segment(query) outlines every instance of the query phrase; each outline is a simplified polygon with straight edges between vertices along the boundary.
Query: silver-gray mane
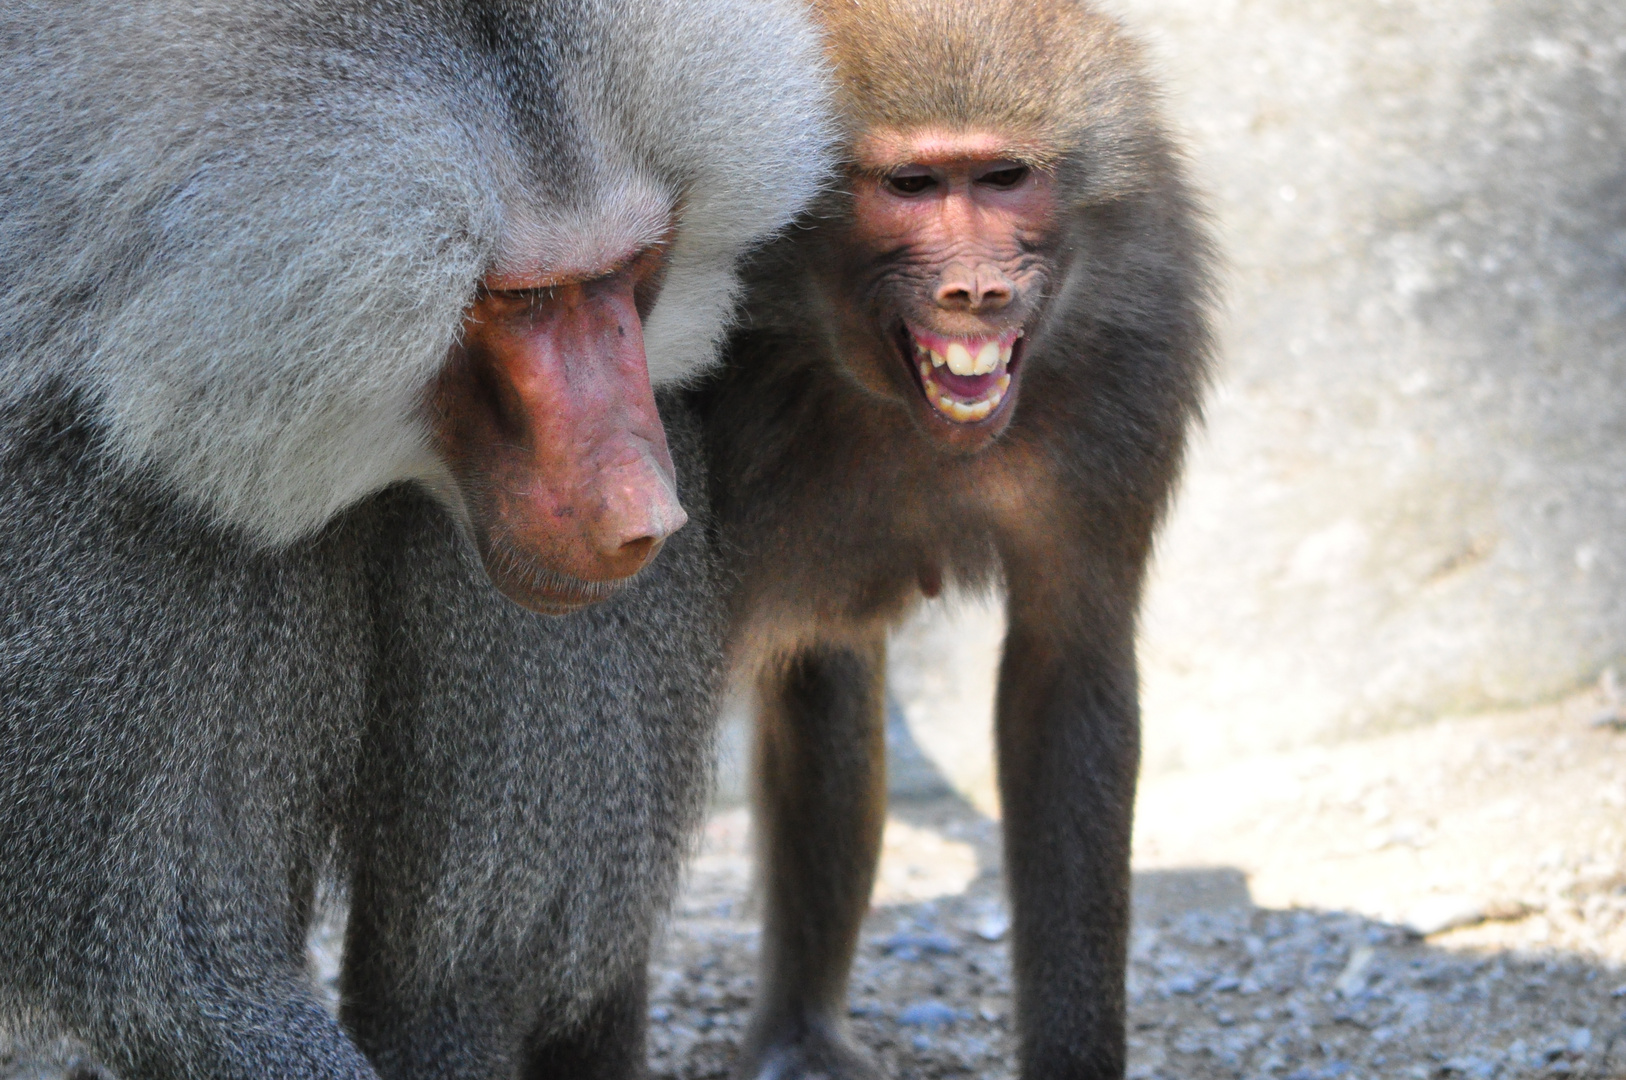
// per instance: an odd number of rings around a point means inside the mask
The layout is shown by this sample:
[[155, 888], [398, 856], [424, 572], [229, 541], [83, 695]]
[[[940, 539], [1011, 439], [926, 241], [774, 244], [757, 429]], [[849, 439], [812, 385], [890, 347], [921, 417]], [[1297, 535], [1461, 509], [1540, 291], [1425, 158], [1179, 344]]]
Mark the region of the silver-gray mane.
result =
[[682, 380], [707, 366], [734, 304], [734, 264], [743, 250], [785, 224], [823, 180], [829, 137], [819, 46], [795, 0], [570, 0], [546, 4], [290, 3], [286, 0], [138, 0], [114, 5], [0, 0], [0, 411], [0, 442], [42, 395], [72, 395], [103, 430], [109, 464], [178, 491], [221, 522], [274, 545], [309, 533], [352, 502], [397, 480], [437, 476], [420, 411], [425, 388], [453, 343], [476, 282], [516, 243], [568, 253], [657, 204], [679, 206], [682, 219], [663, 296], [645, 325], [651, 373], [657, 384]]

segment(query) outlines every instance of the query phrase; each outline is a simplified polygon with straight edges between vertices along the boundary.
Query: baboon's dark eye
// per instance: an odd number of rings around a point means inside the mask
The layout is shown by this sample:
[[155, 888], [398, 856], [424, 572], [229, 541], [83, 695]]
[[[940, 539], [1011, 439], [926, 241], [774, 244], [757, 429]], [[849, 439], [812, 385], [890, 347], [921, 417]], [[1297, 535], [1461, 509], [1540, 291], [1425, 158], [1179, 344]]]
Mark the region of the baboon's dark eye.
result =
[[551, 304], [555, 296], [555, 288], [548, 286], [531, 288], [506, 290], [491, 290], [488, 294], [491, 298], [499, 301], [508, 312], [515, 315], [522, 314], [531, 318], [539, 317]]
[[979, 182], [1001, 189], [1008, 189], [1016, 186], [1026, 179], [1030, 171], [1028, 167], [1019, 165], [1000, 169], [984, 174], [978, 178]]
[[896, 194], [905, 195], [917, 195], [935, 186], [936, 180], [927, 172], [910, 172], [908, 173], [896, 173], [888, 176], [885, 182], [887, 187]]

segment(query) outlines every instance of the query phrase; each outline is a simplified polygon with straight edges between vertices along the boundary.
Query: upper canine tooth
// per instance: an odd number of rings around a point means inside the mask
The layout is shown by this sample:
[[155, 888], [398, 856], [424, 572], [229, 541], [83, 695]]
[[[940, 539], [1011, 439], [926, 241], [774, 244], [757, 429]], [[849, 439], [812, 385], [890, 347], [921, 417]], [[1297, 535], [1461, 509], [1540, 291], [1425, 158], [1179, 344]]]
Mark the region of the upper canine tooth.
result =
[[996, 341], [989, 341], [984, 344], [976, 355], [974, 364], [973, 373], [979, 375], [991, 373], [996, 370], [1001, 358], [1001, 351]]
[[1013, 351], [1014, 343], [1007, 345], [1001, 345], [999, 348], [999, 363], [1008, 365]]
[[946, 352], [946, 360], [949, 368], [954, 374], [962, 376], [971, 376], [974, 372], [975, 364], [971, 355], [967, 348], [961, 342], [951, 342]]
[[934, 350], [929, 350], [930, 359], [934, 367], [942, 367], [945, 362], [944, 357]]

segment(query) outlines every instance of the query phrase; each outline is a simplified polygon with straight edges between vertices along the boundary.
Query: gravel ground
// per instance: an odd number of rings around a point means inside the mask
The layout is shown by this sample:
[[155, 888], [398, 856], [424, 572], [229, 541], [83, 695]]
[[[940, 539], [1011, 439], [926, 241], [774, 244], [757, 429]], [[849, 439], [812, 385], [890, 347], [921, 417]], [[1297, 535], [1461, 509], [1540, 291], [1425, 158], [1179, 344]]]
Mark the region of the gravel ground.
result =
[[[1617, 701], [1601, 691], [1538, 710], [1449, 722], [1361, 743], [1259, 758], [1225, 768], [1165, 775], [1143, 786], [1136, 844], [1136, 910], [1130, 978], [1130, 1077], [1277, 1077], [1293, 1080], [1454, 1077], [1626, 1076], [1626, 870], [1620, 821], [1626, 802], [1626, 736], [1610, 725]], [[853, 981], [852, 1028], [895, 1078], [1013, 1075], [1009, 971], [995, 823], [956, 798], [894, 804], [877, 900], [867, 923]], [[652, 1067], [657, 1076], [694, 1080], [727, 1076], [747, 1016], [757, 947], [746, 813], [732, 808], [714, 816], [654, 968]]]

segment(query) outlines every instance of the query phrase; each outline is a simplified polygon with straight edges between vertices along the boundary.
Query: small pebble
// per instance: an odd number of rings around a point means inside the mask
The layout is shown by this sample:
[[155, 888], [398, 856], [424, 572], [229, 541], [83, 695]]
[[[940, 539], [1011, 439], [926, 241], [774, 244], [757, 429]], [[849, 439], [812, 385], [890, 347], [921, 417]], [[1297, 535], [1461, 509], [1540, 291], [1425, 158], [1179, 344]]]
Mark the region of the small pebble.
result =
[[1168, 980], [1165, 984], [1165, 989], [1169, 994], [1178, 995], [1188, 995], [1195, 994], [1200, 988], [1201, 984], [1198, 979], [1190, 975], [1181, 975]]
[[960, 951], [960, 946], [953, 938], [941, 933], [927, 933], [923, 934], [897, 933], [880, 940], [878, 944], [886, 953], [894, 955], [907, 952], [916, 957], [927, 954], [940, 955], [954, 955]]
[[1005, 911], [999, 910], [985, 915], [976, 922], [972, 931], [981, 939], [988, 942], [996, 942], [1004, 938], [1010, 927], [1010, 917]]
[[953, 1009], [939, 1001], [929, 1000], [914, 1003], [901, 1010], [898, 1015], [898, 1023], [903, 1026], [912, 1026], [935, 1028], [950, 1024], [959, 1018], [959, 1014]]

